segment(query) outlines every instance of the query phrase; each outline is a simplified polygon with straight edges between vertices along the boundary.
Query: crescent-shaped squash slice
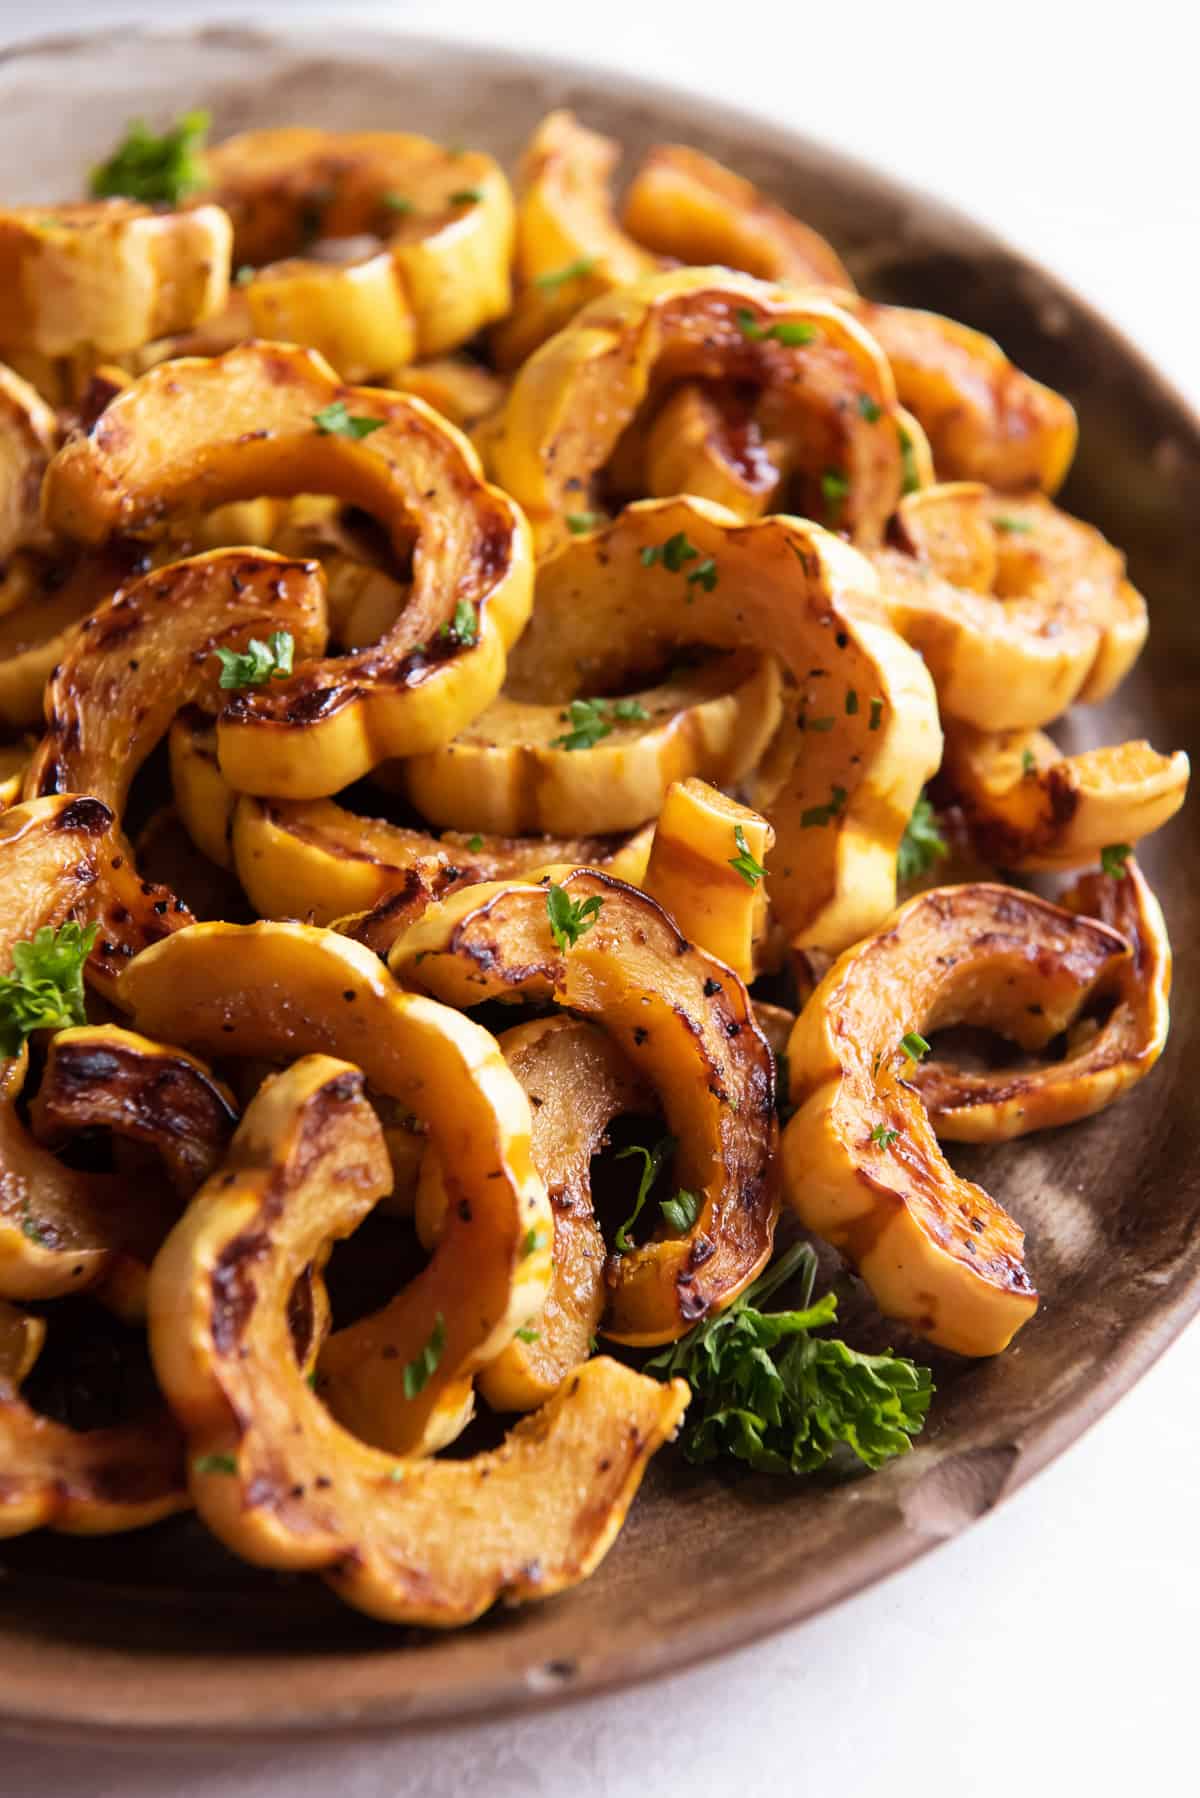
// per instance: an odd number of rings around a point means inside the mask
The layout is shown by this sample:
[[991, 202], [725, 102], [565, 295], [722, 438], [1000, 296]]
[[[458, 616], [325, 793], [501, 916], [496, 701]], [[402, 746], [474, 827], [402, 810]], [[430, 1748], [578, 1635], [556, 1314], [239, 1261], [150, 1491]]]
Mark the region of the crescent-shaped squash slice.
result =
[[757, 765], [779, 721], [782, 708], [780, 670], [773, 657], [744, 654], [677, 668], [658, 684], [611, 700], [555, 700], [544, 690], [539, 698], [500, 696], [448, 745], [402, 764], [403, 787], [416, 808], [434, 824], [511, 835], [539, 832], [568, 834], [584, 819], [593, 833], [633, 830], [658, 815], [671, 782], [694, 775], [725, 784], [737, 782]]
[[40, 536], [40, 488], [45, 469], [57, 445], [58, 427], [55, 414], [26, 381], [0, 362], [0, 564], [5, 563], [15, 550]]
[[556, 110], [542, 120], [523, 152], [519, 171], [514, 270], [516, 289], [511, 312], [491, 333], [491, 349], [499, 369], [514, 370], [548, 338], [564, 326], [584, 302], [655, 271], [659, 260], [639, 247], [620, 228], [613, 213], [611, 182], [621, 152], [618, 142], [582, 127], [568, 110]]
[[45, 1333], [45, 1322], [0, 1301], [0, 1537], [12, 1537], [43, 1527], [80, 1535], [110, 1534], [142, 1527], [187, 1507], [181, 1435], [162, 1408], [127, 1423], [80, 1431], [33, 1410], [21, 1397], [19, 1388], [36, 1362]]
[[[227, 140], [207, 155], [212, 192], [233, 219], [235, 260], [244, 265], [261, 264], [244, 288], [254, 333], [315, 347], [348, 379], [358, 379], [454, 348], [508, 311], [514, 211], [507, 179], [494, 159], [479, 151], [445, 149], [423, 137], [397, 132], [334, 133], [302, 126], [248, 132]], [[303, 253], [315, 239], [344, 240], [366, 236], [383, 238], [383, 247], [355, 260], [308, 260]]]
[[1005, 500], [978, 484], [953, 483], [909, 495], [901, 503], [893, 526], [894, 545], [872, 552], [885, 609], [894, 628], [926, 658], [944, 714], [989, 732], [1036, 728], [1058, 717], [1073, 701], [1105, 698], [1133, 664], [1144, 642], [1147, 625], [1144, 601], [1124, 578], [1124, 559], [1093, 530], [1039, 498]]
[[111, 356], [192, 326], [220, 311], [227, 296], [232, 238], [229, 219], [217, 205], [204, 205], [178, 212], [166, 212], [128, 200], [118, 199], [50, 207], [22, 207], [0, 211], [0, 343], [55, 357], [86, 349]]
[[1102, 1110], [1149, 1073], [1162, 1053], [1168, 1034], [1172, 955], [1162, 911], [1134, 859], [1129, 858], [1120, 877], [1086, 874], [1063, 896], [1064, 909], [1086, 918], [1097, 918], [1118, 931], [1132, 946], [1132, 956], [1114, 961], [1111, 974], [1094, 989], [1094, 997], [1108, 1004], [1107, 1014], [1083, 1015], [1069, 1028], [1067, 1052], [1061, 1061], [982, 1072], [964, 1069], [938, 1059], [925, 1060], [910, 1074], [938, 1136], [948, 1140], [986, 1142], [1007, 1141], [1039, 1129], [1067, 1125]]
[[[33, 754], [24, 784], [29, 799], [67, 792], [88, 792], [121, 815], [136, 772], [166, 733], [179, 706], [218, 699], [221, 670], [217, 649], [243, 650], [252, 639], [267, 640], [274, 631], [290, 632], [299, 655], [321, 650], [325, 639], [323, 592], [316, 565], [292, 562], [263, 551], [225, 550], [173, 563], [127, 586], [81, 624], [45, 689], [46, 735]], [[134, 912], [114, 901], [105, 919], [105, 955], [108, 961], [132, 955], [144, 944], [145, 903]], [[171, 893], [147, 894], [160, 921], [155, 937], [189, 919], [185, 908]], [[131, 846], [122, 845], [122, 886], [136, 879]]]
[[219, 758], [228, 779], [242, 790], [284, 797], [321, 797], [341, 789], [386, 757], [417, 753], [448, 740], [495, 696], [504, 679], [505, 653], [529, 615], [532, 575], [528, 531], [517, 506], [480, 478], [476, 456], [460, 433], [419, 401], [378, 389], [343, 387], [315, 352], [253, 342], [212, 360], [187, 360], [152, 369], [112, 402], [91, 433], [60, 450], [47, 474], [43, 500], [48, 520], [85, 541], [103, 541], [114, 533], [153, 530], [172, 516], [262, 494], [327, 493], [367, 510], [385, 526], [397, 558], [412, 560], [413, 584], [408, 606], [378, 643], [354, 656], [306, 663], [290, 679], [234, 698], [221, 721]]
[[[649, 896], [601, 872], [584, 868], [547, 874], [540, 883], [489, 883], [463, 890], [430, 907], [393, 948], [388, 963], [401, 979], [461, 1006], [518, 993], [552, 1001], [601, 1023], [660, 1096], [670, 1132], [680, 1144], [675, 1164], [679, 1183], [702, 1201], [688, 1232], [659, 1238], [608, 1261], [605, 1335], [641, 1346], [674, 1340], [699, 1318], [730, 1303], [761, 1268], [770, 1254], [776, 1216], [774, 1086], [771, 1053], [758, 1031], [744, 986], [728, 968], [685, 940], [662, 910]], [[575, 922], [564, 932], [554, 920], [569, 912]]]
[[465, 355], [433, 359], [407, 368], [390, 371], [385, 384], [389, 387], [418, 397], [449, 421], [468, 434], [484, 419], [499, 409], [507, 394], [509, 382]]
[[964, 813], [976, 849], [987, 861], [1013, 870], [1064, 870], [1095, 862], [1107, 844], [1132, 844], [1160, 828], [1184, 805], [1189, 777], [1189, 759], [1183, 751], [1164, 756], [1143, 739], [1066, 755], [1043, 732], [982, 733], [958, 724], [947, 731], [943, 773]]
[[[517, 1026], [498, 1037], [505, 1059], [526, 1092], [531, 1106], [534, 1161], [546, 1184], [554, 1214], [554, 1273], [543, 1309], [477, 1377], [477, 1386], [491, 1407], [500, 1411], [528, 1411], [550, 1398], [566, 1377], [589, 1358], [604, 1307], [606, 1246], [592, 1207], [590, 1162], [606, 1143], [608, 1125], [621, 1114], [653, 1111], [653, 1097], [612, 1039], [587, 1020], [557, 1015]], [[441, 1231], [448, 1201], [438, 1156], [426, 1155], [417, 1192], [415, 1222], [423, 1243], [431, 1247]]]
[[591, 303], [522, 366], [486, 445], [493, 475], [525, 507], [543, 554], [568, 534], [567, 517], [600, 505], [600, 480], [626, 428], [669, 387], [684, 379], [744, 383], [770, 401], [773, 427], [787, 443], [798, 509], [867, 544], [877, 543], [905, 487], [907, 428], [900, 417], [891, 371], [873, 340], [845, 313], [820, 295], [798, 294], [719, 268], [678, 270], [647, 277]]
[[20, 602], [0, 613], [0, 727], [10, 731], [44, 727], [43, 695], [47, 681], [72, 644], [78, 624], [121, 589], [141, 566], [125, 546], [115, 545], [96, 554], [78, 555], [21, 551], [10, 565], [10, 572], [20, 571]]
[[658, 818], [643, 887], [674, 919], [684, 935], [733, 969], [747, 985], [754, 978], [756, 953], [766, 936], [767, 902], [763, 881], [763, 865], [776, 835], [766, 819], [701, 780], [691, 779], [671, 785]]
[[923, 1052], [925, 1034], [960, 1022], [991, 1027], [1027, 1048], [1042, 1047], [1077, 1016], [1082, 1004], [1131, 955], [1124, 937], [1095, 919], [1079, 917], [1018, 889], [984, 883], [925, 891], [901, 907], [883, 928], [840, 956], [802, 1010], [788, 1045], [793, 1116], [783, 1135], [785, 1194], [802, 1223], [845, 1253], [870, 1287], [882, 1311], [943, 1348], [974, 1356], [999, 1353], [1036, 1309], [1037, 1295], [1024, 1266], [1022, 1230], [981, 1187], [960, 1178], [946, 1162], [910, 1071]]
[[773, 908], [788, 936], [804, 946], [838, 951], [874, 927], [894, 905], [896, 851], [922, 786], [940, 761], [941, 743], [932, 683], [919, 657], [871, 617], [876, 578], [863, 557], [819, 527], [781, 516], [745, 525], [703, 500], [682, 499], [634, 504], [606, 529], [568, 541], [541, 569], [536, 611], [510, 662], [509, 690], [517, 697], [548, 687], [563, 695], [616, 691], [630, 669], [661, 661], [679, 644], [771, 650], [794, 679], [794, 744], [766, 813], [778, 836], [769, 871]]
[[[453, 1199], [446, 1229], [431, 1262], [382, 1310], [330, 1338], [322, 1357], [322, 1395], [352, 1426], [361, 1417], [399, 1453], [418, 1448], [432, 1419], [435, 1434], [475, 1369], [506, 1344], [543, 1302], [551, 1274], [551, 1212], [530, 1155], [528, 1103], [487, 1031], [453, 1010], [400, 990], [371, 951], [340, 934], [295, 924], [268, 923], [251, 926], [207, 924], [181, 931], [129, 965], [118, 994], [139, 1028], [154, 1036], [166, 1028], [203, 1053], [285, 1059], [309, 1051], [334, 1053], [354, 1061], [374, 1089], [418, 1116], [443, 1152]], [[422, 1356], [441, 1318], [444, 1338], [440, 1361], [421, 1392], [405, 1397], [402, 1369]]]
[[737, 388], [727, 385], [687, 382], [669, 394], [646, 429], [642, 459], [641, 488], [647, 496], [664, 497], [687, 493], [723, 504], [744, 520], [760, 517], [774, 508], [784, 483], [789, 457], [786, 440], [766, 437], [754, 407]]
[[263, 1088], [246, 1115], [226, 1169], [199, 1195], [156, 1263], [150, 1341], [159, 1378], [189, 1437], [191, 1490], [201, 1517], [231, 1549], [259, 1565], [319, 1571], [346, 1602], [386, 1621], [446, 1627], [469, 1622], [496, 1602], [547, 1596], [587, 1576], [613, 1541], [650, 1457], [675, 1431], [689, 1396], [684, 1383], [660, 1384], [604, 1358], [582, 1367], [539, 1414], [519, 1424], [499, 1449], [467, 1461], [396, 1460], [350, 1436], [309, 1389], [288, 1351], [287, 1298], [296, 1269], [312, 1262], [330, 1239], [350, 1233], [389, 1182], [386, 1153], [357, 1071], [343, 1063], [311, 1055]]

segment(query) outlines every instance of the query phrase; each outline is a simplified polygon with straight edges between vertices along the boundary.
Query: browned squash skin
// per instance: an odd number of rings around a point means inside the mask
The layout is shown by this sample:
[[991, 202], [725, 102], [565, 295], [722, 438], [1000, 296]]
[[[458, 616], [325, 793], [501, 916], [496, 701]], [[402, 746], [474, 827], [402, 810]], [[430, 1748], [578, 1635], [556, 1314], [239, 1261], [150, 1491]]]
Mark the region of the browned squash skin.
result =
[[[548, 1595], [587, 1577], [615, 1537], [649, 1458], [676, 1428], [688, 1396], [682, 1381], [663, 1386], [603, 1358], [582, 1367], [539, 1414], [521, 1423], [498, 1450], [467, 1461], [400, 1460], [363, 1445], [334, 1421], [294, 1364], [287, 1323], [287, 1298], [296, 1268], [310, 1263], [331, 1238], [350, 1233], [391, 1179], [382, 1137], [356, 1069], [323, 1056], [308, 1056], [264, 1088], [248, 1110], [225, 1170], [197, 1197], [155, 1266], [150, 1336], [157, 1373], [189, 1436], [192, 1495], [206, 1523], [236, 1552], [264, 1566], [319, 1570], [346, 1602], [386, 1621], [447, 1627], [469, 1622], [501, 1598], [510, 1603]], [[211, 1471], [208, 1456], [235, 1471]]]
[[1130, 958], [1126, 940], [1099, 920], [1077, 916], [1019, 890], [984, 883], [921, 893], [898, 910], [887, 925], [845, 953], [833, 966], [802, 1010], [788, 1045], [794, 1115], [784, 1134], [783, 1157], [786, 1196], [802, 1222], [844, 1251], [870, 1285], [883, 1311], [940, 1346], [973, 1356], [999, 1353], [1036, 1308], [1037, 1295], [1024, 1266], [1022, 1230], [985, 1191], [957, 1176], [942, 1156], [902, 1046], [904, 1038], [964, 1021], [988, 1026], [1030, 1048], [1042, 1046], [1074, 1019], [1087, 997]]
[[1168, 1035], [1172, 953], [1161, 908], [1136, 862], [1130, 857], [1120, 878], [1091, 872], [1078, 879], [1063, 897], [1064, 908], [1080, 917], [1097, 919], [1119, 932], [1133, 950], [1127, 958], [1114, 958], [1110, 971], [1096, 986], [1092, 996], [1109, 1004], [1107, 1015], [1095, 1020], [1083, 1014], [1069, 1028], [1066, 1054], [1060, 1061], [988, 1072], [967, 1070], [935, 1058], [924, 1061], [911, 1077], [939, 1137], [959, 1141], [1007, 1141], [1042, 1128], [1059, 1127], [1097, 1113], [1147, 1076], [1161, 1056]]
[[104, 1535], [143, 1527], [187, 1507], [181, 1436], [169, 1414], [161, 1407], [128, 1423], [81, 1431], [34, 1411], [20, 1396], [20, 1386], [37, 1359], [46, 1328], [45, 1322], [0, 1301], [0, 1538], [16, 1536], [44, 1526], [67, 1534]]
[[[239, 789], [294, 799], [336, 792], [389, 756], [409, 755], [447, 741], [496, 694], [504, 679], [506, 652], [529, 616], [533, 566], [526, 520], [508, 496], [482, 480], [475, 452], [456, 429], [417, 399], [380, 389], [342, 385], [320, 355], [286, 345], [251, 341], [213, 359], [185, 359], [152, 369], [114, 399], [89, 434], [65, 445], [47, 471], [44, 506], [48, 521], [82, 542], [102, 543], [117, 533], [159, 536], [171, 523], [237, 499], [317, 492], [360, 507], [381, 522], [400, 565], [413, 564], [409, 603], [375, 644], [350, 656], [303, 662], [291, 678], [234, 698], [221, 719], [219, 748], [223, 772]], [[379, 427], [357, 437], [320, 427], [331, 406]]]
[[[460, 1006], [523, 993], [595, 1018], [658, 1092], [670, 1131], [680, 1143], [674, 1170], [678, 1184], [702, 1198], [696, 1221], [685, 1235], [658, 1234], [644, 1246], [609, 1259], [604, 1333], [619, 1341], [646, 1345], [676, 1339], [701, 1317], [730, 1303], [769, 1257], [778, 1207], [773, 1063], [741, 981], [724, 965], [687, 942], [659, 906], [644, 893], [596, 870], [566, 868], [547, 874], [541, 883], [493, 883], [467, 889], [435, 904], [397, 943], [388, 961], [400, 979]], [[552, 877], [574, 903], [601, 900], [594, 924], [571, 947], [557, 947], [548, 925], [547, 892]]]

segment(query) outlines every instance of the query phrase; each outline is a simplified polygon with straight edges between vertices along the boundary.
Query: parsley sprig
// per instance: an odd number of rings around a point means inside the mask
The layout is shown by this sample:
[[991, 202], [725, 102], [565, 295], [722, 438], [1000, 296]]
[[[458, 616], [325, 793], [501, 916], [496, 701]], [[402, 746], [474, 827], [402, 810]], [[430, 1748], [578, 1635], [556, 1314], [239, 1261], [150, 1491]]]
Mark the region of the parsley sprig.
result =
[[547, 890], [547, 912], [552, 938], [561, 951], [573, 946], [597, 921], [603, 902], [600, 896], [594, 895], [581, 901], [573, 901], [562, 886], [552, 883]]
[[589, 749], [613, 732], [613, 720], [630, 721], [647, 721], [650, 715], [637, 699], [626, 698], [613, 701], [601, 699], [574, 699], [560, 716], [571, 726], [570, 730], [550, 740], [550, 747], [574, 751]]
[[920, 876], [949, 855], [949, 848], [939, 830], [936, 812], [923, 792], [917, 800], [897, 851], [897, 877], [902, 882], [908, 882]]
[[[891, 1353], [870, 1356], [851, 1349], [844, 1341], [812, 1334], [835, 1321], [838, 1301], [832, 1292], [813, 1302], [817, 1260], [812, 1248], [802, 1243], [787, 1252], [725, 1311], [698, 1324], [678, 1342], [646, 1363], [645, 1371], [666, 1379], [680, 1374], [694, 1393], [682, 1442], [688, 1459], [701, 1463], [726, 1454], [769, 1473], [810, 1473], [826, 1465], [842, 1447], [871, 1468], [909, 1451], [925, 1420], [934, 1388], [929, 1370]], [[796, 1275], [801, 1279], [800, 1305], [794, 1310], [767, 1313], [757, 1307]]]
[[93, 168], [90, 178], [90, 191], [94, 198], [126, 197], [147, 204], [176, 205], [205, 186], [206, 179], [202, 153], [211, 120], [208, 111], [195, 110], [185, 113], [161, 137], [151, 132], [143, 120], [135, 119], [129, 125], [126, 137], [109, 159]]
[[271, 633], [267, 641], [251, 638], [245, 651], [240, 652], [218, 647], [214, 652], [222, 666], [218, 684], [221, 690], [232, 691], [262, 687], [271, 679], [286, 679], [292, 674], [294, 661], [294, 638], [289, 631], [276, 631]]
[[620, 1151], [616, 1158], [620, 1160], [638, 1156], [642, 1156], [643, 1166], [632, 1212], [617, 1230], [614, 1239], [614, 1246], [619, 1255], [631, 1252], [636, 1245], [630, 1240], [630, 1233], [646, 1203], [663, 1165], [674, 1154], [678, 1139], [668, 1133], [650, 1148], [635, 1143]]
[[84, 927], [70, 919], [56, 930], [43, 925], [31, 940], [17, 942], [12, 949], [12, 972], [0, 978], [0, 1056], [15, 1057], [29, 1036], [40, 1029], [54, 1030], [86, 1023], [83, 969], [98, 934], [97, 923]]

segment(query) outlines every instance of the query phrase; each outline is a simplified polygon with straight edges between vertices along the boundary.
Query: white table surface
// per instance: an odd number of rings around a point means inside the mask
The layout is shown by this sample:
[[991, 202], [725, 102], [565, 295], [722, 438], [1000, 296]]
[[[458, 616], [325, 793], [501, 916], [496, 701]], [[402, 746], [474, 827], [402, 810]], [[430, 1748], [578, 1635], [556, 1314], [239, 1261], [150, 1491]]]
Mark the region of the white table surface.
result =
[[[1001, 1509], [914, 1567], [819, 1620], [720, 1662], [639, 1691], [517, 1720], [416, 1737], [244, 1752], [54, 1751], [13, 1742], [0, 1746], [2, 1798], [325, 1798], [448, 1798], [480, 1792], [491, 1798], [629, 1798], [836, 1791], [907, 1798], [1196, 1791], [1195, 1654], [1200, 1631], [1200, 1429], [1200, 1328], [1193, 1328], [1089, 1435]], [[1156, 0], [1113, 11], [1066, 0], [980, 9], [961, 4], [811, 6], [611, 0], [598, 7], [446, 0], [441, 4], [194, 6], [0, 0], [0, 41], [123, 18], [353, 16], [646, 71], [799, 126], [964, 206], [1065, 275], [1127, 329], [1193, 398], [1200, 400], [1200, 340], [1194, 322], [1200, 273], [1195, 62], [1186, 8]]]

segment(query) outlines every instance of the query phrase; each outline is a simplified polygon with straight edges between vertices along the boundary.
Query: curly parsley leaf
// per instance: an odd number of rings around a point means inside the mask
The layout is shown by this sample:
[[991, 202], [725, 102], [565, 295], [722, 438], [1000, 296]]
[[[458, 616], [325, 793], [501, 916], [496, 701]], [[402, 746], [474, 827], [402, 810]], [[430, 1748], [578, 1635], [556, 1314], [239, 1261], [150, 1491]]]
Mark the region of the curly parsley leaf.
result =
[[561, 951], [573, 946], [596, 922], [604, 900], [597, 894], [581, 901], [572, 901], [564, 888], [552, 883], [547, 890], [547, 912], [552, 938]]
[[627, 698], [614, 701], [599, 699], [574, 699], [559, 716], [572, 727], [569, 731], [550, 740], [549, 747], [573, 751], [589, 749], [613, 731], [613, 718], [623, 721], [647, 721], [650, 715], [637, 699]]
[[[727, 1454], [767, 1473], [810, 1473], [824, 1466], [843, 1447], [872, 1469], [909, 1449], [924, 1423], [934, 1389], [929, 1370], [893, 1354], [865, 1355], [850, 1348], [844, 1341], [812, 1334], [836, 1320], [836, 1296], [831, 1293], [813, 1303], [817, 1259], [809, 1245], [796, 1245], [725, 1311], [696, 1325], [685, 1337], [646, 1363], [644, 1370], [665, 1379], [678, 1375], [689, 1381], [693, 1395], [683, 1439], [686, 1457], [702, 1463]], [[801, 1306], [789, 1311], [764, 1313], [756, 1305], [797, 1274], [802, 1280]]]
[[185, 113], [161, 137], [151, 132], [142, 119], [130, 121], [125, 139], [108, 160], [91, 170], [90, 191], [94, 198], [126, 197], [147, 204], [176, 205], [205, 186], [206, 179], [202, 153], [211, 119], [207, 111], [195, 110]]
[[649, 1149], [642, 1145], [633, 1144], [618, 1153], [617, 1160], [642, 1156], [643, 1168], [632, 1212], [616, 1231], [614, 1245], [619, 1255], [631, 1252], [635, 1246], [628, 1236], [646, 1203], [664, 1163], [674, 1152], [677, 1145], [677, 1139], [668, 1133]]
[[910, 881], [925, 873], [937, 862], [949, 856], [949, 849], [938, 828], [937, 815], [929, 801], [923, 793], [917, 801], [900, 843], [897, 855], [897, 877], [902, 882]]
[[83, 969], [98, 934], [97, 923], [84, 927], [70, 919], [56, 931], [43, 925], [31, 940], [17, 942], [12, 949], [12, 972], [0, 978], [0, 1053], [5, 1057], [17, 1056], [28, 1037], [39, 1029], [55, 1030], [86, 1023]]
[[286, 679], [292, 674], [294, 661], [294, 639], [289, 631], [276, 631], [271, 634], [266, 643], [256, 638], [251, 638], [245, 651], [240, 652], [218, 647], [214, 653], [222, 665], [218, 684], [221, 690], [232, 691], [262, 687], [271, 679]]

